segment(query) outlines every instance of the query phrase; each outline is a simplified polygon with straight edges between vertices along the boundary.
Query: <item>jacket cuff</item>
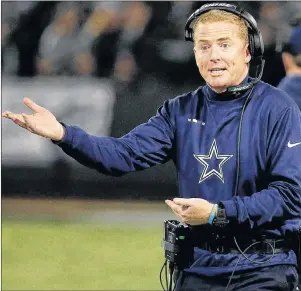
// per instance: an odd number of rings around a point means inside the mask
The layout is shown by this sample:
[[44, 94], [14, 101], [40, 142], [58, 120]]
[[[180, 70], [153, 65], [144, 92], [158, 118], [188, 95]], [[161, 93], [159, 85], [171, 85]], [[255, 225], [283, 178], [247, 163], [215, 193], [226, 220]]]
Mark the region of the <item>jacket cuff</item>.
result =
[[226, 201], [221, 201], [225, 208], [227, 218], [231, 220], [237, 220], [238, 216], [238, 212], [237, 210], [236, 203], [232, 200], [228, 200]]
[[70, 128], [69, 126], [62, 122], [60, 122], [64, 128], [65, 130], [65, 134], [62, 140], [58, 141], [52, 140], [51, 138], [52, 143], [57, 144], [55, 145], [59, 145], [65, 143], [69, 143], [71, 141], [71, 137]]

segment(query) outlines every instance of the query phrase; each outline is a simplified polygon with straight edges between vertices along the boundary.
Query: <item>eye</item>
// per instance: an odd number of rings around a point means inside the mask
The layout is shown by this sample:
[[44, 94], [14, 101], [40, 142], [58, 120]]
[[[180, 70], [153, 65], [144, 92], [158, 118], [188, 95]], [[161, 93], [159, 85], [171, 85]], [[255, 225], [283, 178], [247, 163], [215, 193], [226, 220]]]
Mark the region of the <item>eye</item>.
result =
[[204, 45], [200, 45], [199, 48], [201, 51], [205, 51], [209, 49], [209, 45], [205, 44]]
[[221, 43], [220, 46], [224, 49], [229, 48], [230, 44], [229, 46], [229, 43]]

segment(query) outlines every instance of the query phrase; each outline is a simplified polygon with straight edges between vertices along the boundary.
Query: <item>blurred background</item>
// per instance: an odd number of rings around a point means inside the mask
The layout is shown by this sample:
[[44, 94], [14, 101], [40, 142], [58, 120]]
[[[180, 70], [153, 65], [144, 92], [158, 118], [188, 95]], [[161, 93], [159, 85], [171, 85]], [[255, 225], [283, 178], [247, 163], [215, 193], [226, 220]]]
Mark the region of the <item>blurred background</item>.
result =
[[[77, 125], [93, 135], [121, 137], [137, 125], [147, 121], [165, 100], [195, 89], [204, 83], [197, 70], [192, 49], [192, 43], [184, 42], [184, 25], [189, 15], [206, 2], [182, 1], [157, 2], [81, 1], [1, 1], [1, 25], [2, 111], [29, 112], [23, 105], [22, 97], [28, 97], [53, 112], [57, 119], [71, 125]], [[161, 230], [164, 219], [173, 217], [163, 203], [164, 199], [177, 196], [176, 173], [173, 163], [168, 163], [142, 172], [132, 173], [120, 178], [107, 177], [82, 166], [67, 156], [49, 141], [31, 134], [7, 120], [2, 120], [2, 180], [3, 290], [84, 290], [111, 290], [160, 290], [158, 273], [163, 262], [163, 254], [160, 248]], [[258, 22], [264, 40], [266, 64], [262, 80], [276, 87], [285, 74], [281, 58], [281, 49], [291, 30], [288, 22], [301, 8], [301, 2], [270, 2], [246, 1], [237, 3], [251, 13]], [[117, 275], [119, 279], [107, 281], [111, 271]], [[146, 261], [140, 262], [143, 255]], [[103, 246], [111, 247], [110, 251]]]

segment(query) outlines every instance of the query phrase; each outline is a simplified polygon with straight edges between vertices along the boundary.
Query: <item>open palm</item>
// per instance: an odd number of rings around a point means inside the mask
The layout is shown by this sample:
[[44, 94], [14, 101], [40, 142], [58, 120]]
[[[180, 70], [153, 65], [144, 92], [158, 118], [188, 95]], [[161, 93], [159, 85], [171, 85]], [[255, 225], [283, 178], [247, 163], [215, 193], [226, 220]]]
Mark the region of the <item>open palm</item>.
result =
[[2, 117], [8, 118], [18, 125], [26, 129], [31, 132], [46, 138], [49, 138], [53, 140], [58, 141], [62, 139], [64, 135], [64, 127], [58, 122], [53, 114], [45, 108], [40, 106], [32, 101], [32, 100], [28, 98], [24, 98], [24, 104], [34, 112], [33, 114], [16, 114], [9, 111], [2, 112]]

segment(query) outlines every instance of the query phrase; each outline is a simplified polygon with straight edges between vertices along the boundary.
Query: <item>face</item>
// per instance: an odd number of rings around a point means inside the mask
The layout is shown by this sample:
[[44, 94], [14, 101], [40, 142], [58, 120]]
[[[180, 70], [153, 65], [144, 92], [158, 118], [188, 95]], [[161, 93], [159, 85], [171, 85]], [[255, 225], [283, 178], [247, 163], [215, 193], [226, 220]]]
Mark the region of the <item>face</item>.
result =
[[201, 75], [209, 86], [218, 93], [222, 93], [230, 86], [235, 86], [241, 83], [248, 73], [248, 64], [251, 58], [250, 54], [248, 50], [248, 45], [239, 36], [239, 30], [236, 24], [224, 22], [217, 22], [213, 23], [199, 23], [194, 33], [194, 50], [196, 62]]

